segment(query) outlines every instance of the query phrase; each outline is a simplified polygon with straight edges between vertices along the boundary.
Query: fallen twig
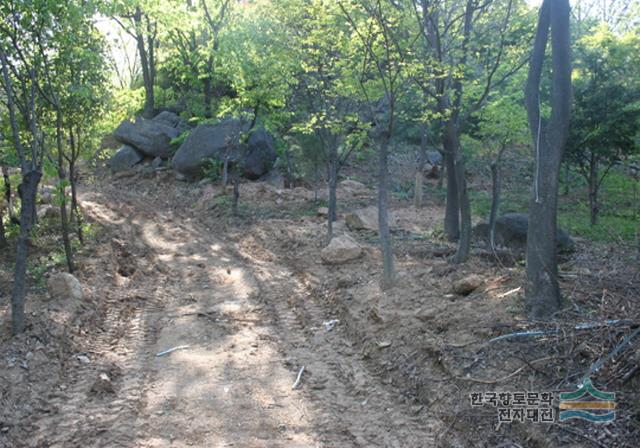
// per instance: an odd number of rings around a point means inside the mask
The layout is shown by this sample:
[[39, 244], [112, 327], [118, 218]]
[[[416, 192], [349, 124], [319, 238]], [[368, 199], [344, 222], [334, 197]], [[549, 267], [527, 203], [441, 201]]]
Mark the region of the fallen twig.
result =
[[156, 357], [159, 357], [164, 356], [171, 353], [175, 351], [187, 349], [191, 346], [188, 345], [180, 345], [182, 346], [177, 346], [158, 353], [157, 352]]
[[295, 390], [300, 385], [301, 379], [305, 369], [305, 366], [302, 366], [298, 373], [297, 377], [292, 387], [292, 390]]
[[558, 358], [556, 356], [547, 357], [538, 359], [527, 363], [522, 366], [510, 374], [504, 377], [494, 380], [485, 380], [468, 377], [455, 377], [456, 379], [461, 380], [474, 382], [482, 384], [486, 384], [491, 385], [499, 383], [507, 380], [515, 376], [523, 371], [527, 367], [532, 367], [532, 364], [545, 361], [546, 361]]
[[[490, 339], [489, 342], [495, 342], [501, 340], [523, 337], [535, 337], [559, 333], [561, 330], [559, 327], [554, 329], [544, 330], [534, 330], [521, 332], [517, 332], [503, 335]], [[627, 320], [621, 320], [610, 320], [600, 323], [582, 323], [574, 326], [574, 330], [588, 330], [611, 326], [624, 325], [630, 325], [637, 324], [637, 321]]]
[[503, 298], [515, 293], [521, 290], [522, 288], [520, 287], [518, 287], [504, 293], [498, 295], [497, 297], [499, 298]]
[[586, 379], [603, 367], [607, 362], [613, 358], [628, 344], [636, 337], [640, 334], [640, 327], [639, 327], [622, 340], [619, 344], [615, 346], [613, 350], [606, 356], [593, 363], [590, 368], [588, 372], [584, 375], [583, 380]]
[[607, 445], [605, 445], [597, 440], [592, 438], [587, 435], [572, 429], [564, 425], [561, 425], [557, 423], [553, 423], [553, 425], [569, 433], [580, 437], [584, 439], [589, 441], [595, 445], [602, 448], [607, 448]]

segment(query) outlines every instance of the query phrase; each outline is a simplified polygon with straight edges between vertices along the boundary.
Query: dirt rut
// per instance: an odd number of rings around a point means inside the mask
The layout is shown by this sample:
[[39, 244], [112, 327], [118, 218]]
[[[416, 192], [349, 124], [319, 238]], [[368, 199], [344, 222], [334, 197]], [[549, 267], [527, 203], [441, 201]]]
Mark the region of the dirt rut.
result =
[[[111, 234], [113, 248], [118, 257], [118, 269], [113, 277], [106, 273], [99, 291], [105, 296], [105, 315], [102, 328], [90, 341], [89, 363], [70, 370], [55, 404], [56, 412], [40, 421], [36, 438], [45, 446], [204, 447], [433, 447], [437, 424], [415, 415], [410, 407], [401, 403], [401, 393], [371, 370], [339, 324], [329, 332], [322, 324], [331, 318], [331, 312], [315, 301], [306, 285], [274, 256], [263, 257], [264, 248], [254, 252], [237, 244], [227, 235], [215, 235], [200, 222], [183, 217], [162, 198], [106, 187], [101, 192], [83, 194], [84, 209]], [[96, 382], [96, 373], [105, 373], [111, 382], [102, 390]], [[306, 367], [298, 389], [291, 389], [301, 366]]]

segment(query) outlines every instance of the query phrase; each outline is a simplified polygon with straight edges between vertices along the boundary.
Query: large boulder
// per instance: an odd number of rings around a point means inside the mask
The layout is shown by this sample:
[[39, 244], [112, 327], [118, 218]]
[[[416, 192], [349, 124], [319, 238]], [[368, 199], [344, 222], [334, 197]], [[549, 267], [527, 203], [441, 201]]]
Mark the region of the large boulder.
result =
[[274, 145], [274, 139], [265, 129], [258, 129], [250, 134], [247, 142], [247, 146], [243, 155], [241, 164], [243, 176], [252, 180], [256, 180], [270, 171], [277, 157]]
[[227, 119], [215, 125], [205, 124], [197, 126], [191, 133], [177, 151], [172, 161], [173, 167], [176, 171], [190, 178], [197, 178], [203, 176], [203, 168], [208, 159], [214, 158], [222, 161], [226, 159], [233, 163], [239, 163], [243, 176], [255, 180], [269, 172], [276, 158], [272, 136], [263, 130], [257, 130], [251, 133], [246, 144], [238, 144], [242, 133], [247, 131], [247, 125], [236, 119]]
[[[507, 213], [496, 219], [495, 234], [495, 241], [498, 246], [503, 246], [516, 251], [525, 251], [526, 247], [528, 226], [528, 215], [520, 213]], [[565, 230], [557, 228], [557, 241], [559, 252], [569, 252], [574, 249], [575, 243]], [[473, 233], [476, 238], [487, 241], [488, 239], [489, 227], [487, 223], [480, 223], [474, 227]]]
[[[345, 215], [345, 221], [348, 228], [352, 230], [365, 230], [378, 232], [378, 208], [374, 206], [356, 210]], [[390, 227], [395, 227], [397, 224], [397, 219], [390, 211], [388, 214], [388, 222]]]
[[176, 129], [181, 133], [187, 130], [189, 127], [184, 119], [183, 119], [176, 114], [172, 112], [168, 111], [163, 111], [154, 117], [152, 121], [167, 125]]
[[48, 278], [47, 286], [49, 294], [52, 298], [66, 300], [70, 299], [77, 300], [82, 300], [84, 295], [82, 287], [79, 281], [72, 275], [68, 273], [57, 273]]
[[132, 146], [126, 145], [121, 147], [107, 163], [112, 172], [116, 173], [121, 171], [128, 170], [138, 163], [143, 160], [144, 156]]
[[426, 154], [426, 162], [432, 165], [441, 165], [443, 159], [442, 154], [438, 151], [432, 150], [428, 150]]
[[114, 138], [123, 144], [131, 146], [135, 148], [146, 156], [167, 158], [171, 155], [171, 141], [175, 138], [179, 136], [181, 132], [176, 128], [169, 125], [162, 121], [148, 120], [140, 118], [134, 123], [127, 120], [123, 121], [116, 129], [113, 133]]
[[362, 250], [358, 243], [350, 237], [346, 235], [341, 235], [333, 238], [329, 244], [321, 252], [321, 258], [324, 263], [329, 264], [342, 264], [357, 259], [362, 255]]

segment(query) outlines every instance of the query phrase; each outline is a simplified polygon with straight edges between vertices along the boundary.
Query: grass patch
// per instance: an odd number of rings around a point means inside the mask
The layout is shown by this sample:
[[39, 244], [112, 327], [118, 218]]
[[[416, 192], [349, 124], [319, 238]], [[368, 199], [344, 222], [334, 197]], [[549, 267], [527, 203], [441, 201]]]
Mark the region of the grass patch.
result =
[[[614, 243], [633, 241], [640, 230], [640, 183], [623, 172], [613, 170], [605, 179], [601, 188], [599, 201], [600, 205], [599, 221], [597, 225], [591, 225], [588, 201], [588, 192], [583, 179], [576, 173], [572, 173], [569, 185], [561, 184], [558, 205], [558, 224], [572, 235], [598, 242]], [[504, 185], [499, 213], [518, 212], [527, 213], [530, 191], [522, 185]], [[469, 189], [472, 214], [484, 220], [488, 219], [491, 205], [491, 191], [479, 190]], [[569, 193], [564, 194], [566, 186]]]

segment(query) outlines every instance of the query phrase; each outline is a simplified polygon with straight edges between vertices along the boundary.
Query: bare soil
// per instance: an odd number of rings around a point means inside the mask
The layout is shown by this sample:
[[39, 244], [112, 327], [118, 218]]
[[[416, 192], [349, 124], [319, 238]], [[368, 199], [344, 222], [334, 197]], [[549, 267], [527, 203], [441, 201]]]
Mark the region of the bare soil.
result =
[[[264, 183], [243, 183], [239, 216], [231, 215], [229, 200], [219, 186], [180, 183], [167, 171], [121, 179], [105, 178], [82, 186], [82, 208], [99, 233], [80, 251], [77, 276], [85, 287], [85, 299], [79, 304], [48, 299], [45, 289], [34, 284], [28, 299], [30, 325], [26, 334], [10, 339], [8, 321], [9, 259], [3, 260], [0, 314], [0, 447], [474, 447], [639, 446], [640, 436], [637, 345], [630, 345], [591, 378], [602, 389], [617, 392], [618, 413], [615, 423], [498, 424], [495, 408], [471, 408], [468, 394], [475, 391], [574, 390], [576, 381], [638, 324], [640, 280], [629, 249], [590, 247], [579, 241], [577, 252], [562, 262], [562, 285], [570, 305], [552, 324], [528, 323], [523, 314], [523, 269], [520, 262], [507, 266], [477, 246], [470, 261], [457, 269], [447, 261], [452, 248], [440, 237], [443, 207], [432, 204], [418, 210], [399, 200], [393, 202], [397, 283], [386, 293], [378, 288], [381, 259], [375, 233], [350, 231], [340, 222], [337, 231], [350, 233], [365, 248], [363, 258], [337, 267], [321, 264], [319, 252], [327, 244], [325, 220], [316, 215], [315, 193], [307, 189], [281, 190]], [[341, 212], [374, 203], [374, 190], [344, 183], [339, 192]], [[540, 327], [559, 329], [543, 337], [487, 342], [494, 336]], [[453, 283], [472, 274], [482, 277], [481, 285], [466, 297], [453, 293]], [[580, 331], [573, 328], [577, 322], [635, 318], [635, 323]], [[303, 366], [298, 388], [292, 388]], [[324, 323], [338, 320], [330, 330]]]

